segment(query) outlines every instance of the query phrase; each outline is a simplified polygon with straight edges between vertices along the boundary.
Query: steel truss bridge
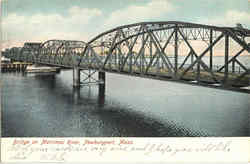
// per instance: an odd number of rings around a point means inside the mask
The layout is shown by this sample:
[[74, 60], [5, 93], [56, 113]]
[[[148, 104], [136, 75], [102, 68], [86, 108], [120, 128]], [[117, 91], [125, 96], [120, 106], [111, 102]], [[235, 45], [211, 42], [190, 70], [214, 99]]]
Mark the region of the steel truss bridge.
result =
[[[250, 30], [240, 27], [221, 27], [182, 22], [170, 21], [168, 22], [145, 22], [121, 26], [102, 33], [92, 39], [88, 42], [67, 40], [49, 40], [43, 43], [25, 43], [23, 47], [15, 47], [5, 50], [2, 54], [7, 57], [17, 61], [22, 61], [55, 66], [74, 68], [74, 86], [80, 85], [80, 70], [84, 69], [95, 70], [88, 75], [89, 78], [95, 71], [100, 71], [99, 78], [105, 81], [105, 72], [112, 72], [130, 75], [177, 81], [189, 82], [191, 81], [198, 84], [216, 85], [225, 88], [248, 86], [250, 85], [250, 68], [248, 64], [250, 63]], [[215, 67], [215, 56], [220, 56], [221, 64]]]

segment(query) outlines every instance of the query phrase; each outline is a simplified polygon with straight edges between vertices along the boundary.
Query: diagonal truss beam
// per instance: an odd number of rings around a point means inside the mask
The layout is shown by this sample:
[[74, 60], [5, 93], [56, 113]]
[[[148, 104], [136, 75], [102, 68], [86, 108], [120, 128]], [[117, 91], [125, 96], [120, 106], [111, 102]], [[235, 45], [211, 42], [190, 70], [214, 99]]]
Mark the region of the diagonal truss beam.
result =
[[182, 69], [182, 68], [185, 64], [186, 62], [192, 54], [192, 52], [191, 50], [185, 58], [183, 62], [178, 69]]
[[[160, 55], [160, 56], [164, 63], [167, 67], [171, 75], [173, 74], [173, 67], [170, 61], [166, 55], [165, 56], [164, 58], [163, 54], [165, 54], [165, 53], [159, 42], [159, 41], [153, 33], [153, 32], [145, 28], [145, 30], [147, 30], [152, 42], [154, 45], [157, 51], [157, 53], [155, 55], [157, 54]], [[168, 38], [171, 38], [167, 40], [170, 40], [173, 35], [173, 32], [172, 35]], [[151, 59], [150, 64], [152, 64], [153, 60], [152, 60]], [[156, 57], [154, 55], [153, 59]], [[165, 47], [168, 45], [164, 46]], [[165, 58], [166, 56], [166, 60]]]
[[[128, 59], [129, 56], [130, 58], [130, 65], [129, 63], [130, 67], [130, 73], [132, 70], [132, 51], [134, 47], [135, 43], [136, 43], [139, 36], [138, 34], [133, 41], [132, 39], [132, 43], [130, 45], [128, 41], [129, 40], [125, 40], [125, 42], [127, 46], [127, 47], [129, 50], [122, 64], [122, 70], [124, 70], [124, 67]], [[121, 33], [124, 38], [126, 38], [126, 37], [123, 31], [121, 29]], [[139, 33], [142, 29], [142, 25], [139, 30]]]
[[209, 68], [202, 60], [202, 57], [210, 50], [211, 50], [212, 47], [224, 36], [224, 34], [220, 34], [222, 35], [213, 42], [215, 43], [212, 43], [199, 57], [197, 54], [190, 44], [180, 30], [178, 30], [178, 31], [184, 40], [186, 44], [187, 44], [191, 51], [194, 55], [196, 57], [196, 61], [193, 61], [195, 62], [191, 64], [184, 72], [185, 73], [181, 75], [181, 79], [184, 76], [187, 71], [191, 68], [198, 62], [198, 64], [202, 64], [201, 65], [206, 71], [210, 73], [214, 81], [218, 81], [215, 76], [212, 70], [210, 69]]
[[86, 44], [86, 45], [83, 52], [82, 51], [82, 55], [77, 65], [78, 67], [80, 65], [85, 55], [88, 48], [89, 48], [89, 44]]
[[202, 52], [200, 56], [196, 56], [198, 55], [194, 53], [197, 59], [186, 69], [185, 69], [181, 75], [182, 78], [186, 73], [188, 71], [197, 63], [201, 61], [201, 59], [210, 49], [212, 47], [219, 41], [223, 38], [224, 34], [223, 33], [218, 37], [217, 38], [212, 44], [211, 44]]
[[[245, 50], [243, 47], [238, 53], [229, 60], [226, 64], [229, 64], [235, 60], [241, 53], [245, 51]], [[218, 69], [217, 72], [218, 72], [222, 71], [225, 67], [225, 65], [224, 65]]]
[[96, 80], [96, 79], [92, 77], [97, 71], [95, 70], [92, 72], [91, 73], [89, 69], [89, 73], [87, 73], [83, 71], [81, 71], [81, 73], [86, 75], [86, 78], [81, 81], [87, 81], [85, 80], [91, 79], [96, 82], [99, 80]]
[[237, 35], [230, 30], [227, 30], [228, 34], [230, 34], [230, 37], [233, 39], [246, 50], [250, 53], [250, 46], [244, 41], [237, 37]]
[[239, 76], [234, 80], [235, 83], [239, 82], [242, 78], [249, 74], [250, 74], [250, 69], [247, 69], [246, 71]]
[[115, 43], [117, 39], [120, 34], [120, 31], [117, 31], [114, 38], [113, 38], [110, 49], [109, 50], [107, 57], [106, 56], [105, 60], [103, 64], [103, 69], [110, 58], [114, 49], [115, 45]]
[[234, 58], [235, 62], [237, 62], [240, 67], [242, 67], [246, 72], [247, 70], [247, 69], [239, 60], [235, 59]]
[[[147, 41], [148, 41], [149, 35], [147, 35], [145, 39], [143, 36], [143, 41], [140, 49], [137, 56], [136, 57], [134, 61], [134, 65], [137, 65], [138, 64], [137, 60], [138, 62], [139, 57], [141, 57], [143, 52], [144, 52]], [[142, 62], [143, 61], [139, 62], [142, 63]], [[139, 59], [142, 60], [144, 59]]]

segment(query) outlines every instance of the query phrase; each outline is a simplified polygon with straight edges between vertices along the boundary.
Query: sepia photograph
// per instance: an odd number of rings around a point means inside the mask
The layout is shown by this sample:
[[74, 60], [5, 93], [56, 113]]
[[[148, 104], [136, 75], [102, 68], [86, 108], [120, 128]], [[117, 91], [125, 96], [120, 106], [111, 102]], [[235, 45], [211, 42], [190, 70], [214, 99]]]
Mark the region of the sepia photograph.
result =
[[[20, 145], [38, 144], [43, 145], [77, 144], [90, 145], [131, 145], [146, 138], [155, 142], [166, 139], [174, 139], [178, 141], [184, 137], [189, 140], [206, 137], [241, 137], [250, 139], [250, 0], [125, 0], [108, 0], [104, 1], [94, 0], [1, 0], [1, 68], [0, 79], [1, 111], [1, 138], [9, 140], [10, 145]], [[210, 143], [201, 151], [229, 151], [230, 141], [222, 141], [215, 144]], [[175, 150], [174, 154], [181, 151], [194, 152], [193, 149], [175, 149], [168, 145], [164, 147], [164, 152], [171, 152]], [[16, 154], [9, 158], [15, 160], [28, 159], [28, 154]], [[41, 155], [40, 160], [62, 159], [62, 156], [53, 157]], [[143, 150], [155, 150], [159, 149], [147, 143]], [[135, 148], [120, 149], [118, 151], [140, 151]], [[77, 138], [83, 138], [79, 140], [63, 140], [63, 138]], [[32, 141], [28, 138], [40, 138]], [[33, 150], [28, 153], [36, 154]], [[107, 150], [101, 149], [102, 153]]]

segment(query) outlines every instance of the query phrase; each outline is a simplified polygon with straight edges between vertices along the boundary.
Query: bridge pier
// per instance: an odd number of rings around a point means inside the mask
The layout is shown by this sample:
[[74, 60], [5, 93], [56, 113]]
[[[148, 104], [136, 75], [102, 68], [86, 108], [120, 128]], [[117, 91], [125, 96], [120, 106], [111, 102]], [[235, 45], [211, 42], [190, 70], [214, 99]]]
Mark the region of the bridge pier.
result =
[[78, 67], [74, 67], [73, 70], [73, 87], [77, 88], [80, 87], [80, 69]]
[[[76, 88], [80, 87], [81, 83], [81, 77], [80, 79], [81, 74], [80, 69], [81, 68], [75, 67], [73, 69], [73, 87]], [[95, 83], [99, 83], [99, 84], [102, 88], [105, 87], [106, 75], [106, 73], [104, 72], [99, 71], [98, 76], [98, 82], [96, 79]], [[91, 79], [91, 76], [94, 74], [92, 73], [93, 74], [88, 74], [86, 79], [85, 80], [87, 79]], [[92, 82], [88, 81], [90, 82], [85, 82], [88, 83], [90, 84]]]
[[105, 103], [105, 85], [101, 84], [99, 84], [98, 93], [98, 105], [99, 107], [103, 107]]
[[106, 77], [106, 73], [104, 72], [99, 71], [98, 74], [98, 79], [100, 83], [99, 84], [98, 100], [98, 103], [99, 107], [103, 107], [105, 103], [105, 85]]
[[99, 71], [98, 76], [98, 80], [101, 82], [100, 85], [104, 85], [105, 86], [106, 77], [106, 73], [104, 72]]

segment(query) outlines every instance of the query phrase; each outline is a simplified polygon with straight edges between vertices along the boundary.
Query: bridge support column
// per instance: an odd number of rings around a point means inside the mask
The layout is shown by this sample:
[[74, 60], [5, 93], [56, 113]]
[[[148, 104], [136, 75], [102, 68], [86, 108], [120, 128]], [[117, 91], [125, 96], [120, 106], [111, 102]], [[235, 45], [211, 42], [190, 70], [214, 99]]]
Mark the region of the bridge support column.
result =
[[80, 69], [76, 67], [74, 68], [73, 69], [73, 87], [80, 87]]
[[103, 107], [105, 103], [105, 85], [103, 84], [99, 84], [98, 100], [98, 103], [99, 107]]
[[105, 85], [106, 76], [105, 72], [99, 72], [98, 75], [98, 80], [103, 83], [99, 84], [101, 85]]
[[99, 107], [103, 107], [105, 102], [105, 89], [106, 73], [104, 72], [99, 72], [98, 75], [98, 80], [102, 83], [99, 83], [99, 88], [98, 101]]
[[73, 100], [74, 104], [77, 104], [81, 98], [80, 91], [80, 89], [74, 87], [72, 91], [74, 92], [72, 92], [73, 96]]

